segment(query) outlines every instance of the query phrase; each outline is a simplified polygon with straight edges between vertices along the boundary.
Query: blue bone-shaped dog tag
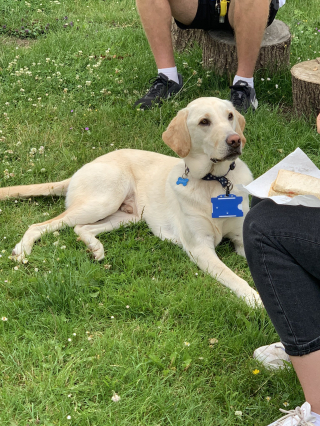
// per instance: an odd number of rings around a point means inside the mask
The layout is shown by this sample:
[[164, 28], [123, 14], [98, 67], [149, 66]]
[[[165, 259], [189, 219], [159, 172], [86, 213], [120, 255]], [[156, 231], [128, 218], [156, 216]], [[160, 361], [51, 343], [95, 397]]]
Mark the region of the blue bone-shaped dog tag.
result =
[[176, 183], [176, 185], [183, 184], [181, 185], [186, 186], [189, 180], [190, 179], [186, 178], [179, 177]]
[[243, 212], [241, 202], [242, 204], [243, 197], [234, 195], [235, 194], [229, 194], [229, 196], [221, 195], [217, 197], [211, 198], [212, 206], [212, 218], [233, 217], [243, 217]]

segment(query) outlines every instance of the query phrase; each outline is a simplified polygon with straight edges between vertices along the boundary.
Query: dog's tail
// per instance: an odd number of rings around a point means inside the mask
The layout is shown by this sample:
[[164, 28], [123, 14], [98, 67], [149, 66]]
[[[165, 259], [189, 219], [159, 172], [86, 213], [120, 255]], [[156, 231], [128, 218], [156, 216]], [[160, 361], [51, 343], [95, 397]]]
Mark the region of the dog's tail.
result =
[[25, 185], [0, 188], [0, 200], [4, 200], [8, 198], [26, 198], [36, 196], [62, 196], [66, 195], [69, 183], [71, 178], [58, 182], [53, 182], [41, 184]]

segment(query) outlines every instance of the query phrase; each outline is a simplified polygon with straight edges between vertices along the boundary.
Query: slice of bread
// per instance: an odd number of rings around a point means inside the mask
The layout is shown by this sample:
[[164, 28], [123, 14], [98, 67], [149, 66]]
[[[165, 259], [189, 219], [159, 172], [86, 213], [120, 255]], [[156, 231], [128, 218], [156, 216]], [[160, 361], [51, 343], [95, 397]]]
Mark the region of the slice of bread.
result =
[[320, 199], [320, 179], [307, 175], [291, 171], [281, 169], [278, 173], [276, 180], [272, 183], [269, 191], [268, 196], [282, 195], [283, 196], [293, 197], [299, 195], [313, 195]]

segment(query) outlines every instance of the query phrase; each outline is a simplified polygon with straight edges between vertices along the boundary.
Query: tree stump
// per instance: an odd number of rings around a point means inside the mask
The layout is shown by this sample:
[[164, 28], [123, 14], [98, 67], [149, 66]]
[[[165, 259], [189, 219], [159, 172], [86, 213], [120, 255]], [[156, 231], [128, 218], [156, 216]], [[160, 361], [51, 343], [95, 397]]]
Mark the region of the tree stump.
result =
[[313, 60], [302, 62], [295, 65], [291, 68], [292, 80], [293, 106], [298, 115], [304, 115], [306, 116], [319, 114], [320, 110], [320, 58], [318, 58]]
[[[205, 68], [212, 69], [219, 75], [228, 74], [235, 74], [237, 70], [237, 56], [235, 39], [232, 31], [225, 31], [219, 30], [209, 31], [205, 31], [197, 29], [189, 30], [182, 30], [177, 27], [173, 19], [172, 28], [172, 36], [173, 46], [176, 51], [182, 51], [188, 47], [192, 47], [196, 41], [202, 49], [202, 55], [203, 65]], [[289, 67], [290, 61], [290, 56], [291, 34], [288, 26], [279, 20], [275, 20], [266, 30], [264, 36], [256, 66], [256, 70], [266, 68], [272, 72]]]
[[[238, 64], [235, 37], [231, 31], [209, 31], [205, 33], [205, 37], [202, 42], [203, 52], [203, 67], [213, 69], [218, 75], [229, 74], [236, 74]], [[289, 28], [286, 24], [279, 20], [275, 20], [265, 31], [264, 37], [262, 42], [258, 59], [256, 64], [255, 71], [259, 69], [268, 69], [271, 73], [281, 69], [288, 68], [290, 63], [290, 54], [291, 36]]]
[[200, 29], [189, 29], [183, 30], [178, 27], [173, 18], [172, 23], [171, 31], [173, 46], [174, 50], [180, 52], [184, 50], [188, 47], [191, 48], [197, 43], [202, 47], [203, 38], [205, 34], [205, 31]]

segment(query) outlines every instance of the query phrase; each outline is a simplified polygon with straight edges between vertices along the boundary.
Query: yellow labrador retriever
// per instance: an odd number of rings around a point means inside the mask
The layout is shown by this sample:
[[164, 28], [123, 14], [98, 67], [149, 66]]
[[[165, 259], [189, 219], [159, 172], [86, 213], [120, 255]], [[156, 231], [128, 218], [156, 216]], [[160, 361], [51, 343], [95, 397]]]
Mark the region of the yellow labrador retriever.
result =
[[[99, 157], [90, 163], [86, 164], [69, 179], [60, 182], [0, 188], [0, 200], [9, 197], [25, 197], [45, 195], [66, 195], [66, 210], [58, 216], [45, 222], [30, 226], [21, 240], [15, 247], [12, 253], [16, 261], [22, 261], [25, 256], [30, 254], [34, 243], [43, 233], [56, 231], [64, 226], [73, 226], [76, 233], [92, 252], [96, 260], [104, 259], [104, 248], [95, 235], [115, 229], [121, 225], [145, 220], [153, 233], [162, 239], [167, 239], [181, 246], [191, 258], [202, 270], [206, 271], [251, 305], [261, 304], [259, 296], [248, 284], [229, 269], [216, 255], [215, 248], [225, 236], [234, 242], [236, 253], [244, 256], [242, 231], [243, 217], [228, 217], [212, 218], [212, 207], [211, 198], [225, 194], [226, 190], [222, 185], [233, 186], [232, 194], [238, 195], [237, 184], [246, 185], [252, 181], [251, 171], [239, 158], [246, 140], [243, 135], [245, 120], [233, 107], [229, 101], [208, 97], [195, 100], [177, 114], [163, 134], [163, 140], [180, 158], [167, 156], [152, 152], [129, 149], [115, 151]], [[248, 197], [244, 196], [242, 207], [244, 215], [248, 212]]]

